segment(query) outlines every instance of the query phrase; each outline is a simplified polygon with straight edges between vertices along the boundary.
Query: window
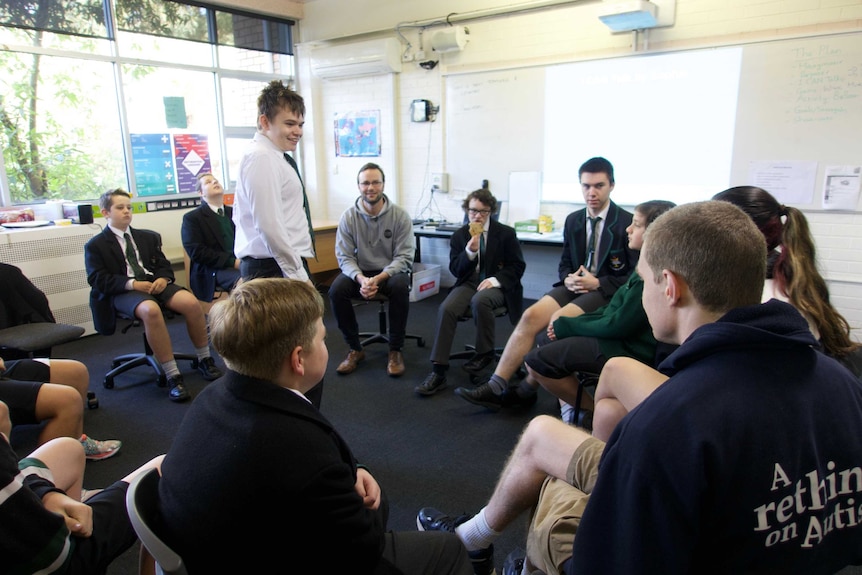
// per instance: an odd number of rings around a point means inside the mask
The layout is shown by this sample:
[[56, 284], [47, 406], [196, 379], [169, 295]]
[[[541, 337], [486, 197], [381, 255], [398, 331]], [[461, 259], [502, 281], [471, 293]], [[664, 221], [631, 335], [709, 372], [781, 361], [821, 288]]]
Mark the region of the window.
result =
[[[0, 171], [0, 205], [41, 202], [50, 199], [91, 200], [110, 187], [125, 187], [140, 197], [189, 192], [182, 171], [211, 170], [225, 183], [233, 181], [243, 145], [255, 131], [257, 93], [272, 77], [290, 80], [293, 75], [292, 22], [193, 3], [158, 0], [10, 0], [0, 4], [0, 118], [0, 143], [3, 149]], [[157, 174], [157, 178], [176, 180], [165, 186], [152, 184], [155, 176], [146, 154], [155, 148], [144, 144], [166, 138], [173, 143], [173, 173]]]

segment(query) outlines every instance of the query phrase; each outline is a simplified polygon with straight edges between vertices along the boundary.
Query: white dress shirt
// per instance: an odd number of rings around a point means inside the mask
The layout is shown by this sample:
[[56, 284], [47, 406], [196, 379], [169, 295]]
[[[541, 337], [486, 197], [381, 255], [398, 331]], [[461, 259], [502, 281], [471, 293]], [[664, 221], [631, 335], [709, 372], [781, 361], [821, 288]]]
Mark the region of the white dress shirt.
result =
[[261, 133], [256, 133], [246, 150], [240, 163], [233, 209], [233, 220], [236, 224], [235, 253], [238, 258], [249, 256], [259, 259], [274, 258], [286, 277], [303, 281], [309, 279], [300, 258], [314, 258], [314, 251], [303, 206], [303, 192], [301, 180], [296, 172], [284, 158], [283, 152]]

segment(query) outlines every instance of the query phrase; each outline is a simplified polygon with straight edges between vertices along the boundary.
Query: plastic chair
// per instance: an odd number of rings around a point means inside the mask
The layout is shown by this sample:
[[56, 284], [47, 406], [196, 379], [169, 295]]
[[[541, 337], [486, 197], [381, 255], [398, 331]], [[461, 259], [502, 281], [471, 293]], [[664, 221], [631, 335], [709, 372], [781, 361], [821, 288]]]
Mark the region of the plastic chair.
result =
[[[167, 387], [167, 377], [160, 363], [155, 357], [144, 332], [143, 332], [144, 353], [136, 353], [124, 354], [113, 358], [110, 371], [105, 375], [103, 386], [107, 389], [114, 389], [114, 377], [139, 366], [148, 365], [157, 373], [159, 387]], [[134, 327], [142, 327], [140, 319], [130, 317], [118, 313], [116, 317], [131, 321], [120, 331], [124, 334]], [[177, 360], [189, 360], [193, 369], [198, 367], [198, 356], [191, 354], [175, 353], [173, 357]], [[166, 314], [166, 317], [173, 317], [173, 314]]]
[[181, 557], [164, 542], [155, 532], [155, 527], [158, 522], [158, 488], [160, 477], [158, 470], [153, 468], [137, 475], [131, 482], [127, 491], [126, 500], [127, 511], [132, 525], [142, 544], [156, 562], [156, 574], [173, 575], [187, 575], [187, 571]]
[[[366, 304], [370, 302], [379, 302], [378, 318], [379, 322], [379, 332], [361, 332], [359, 335], [362, 347], [375, 343], [389, 343], [388, 326], [386, 310], [386, 303], [389, 301], [387, 295], [379, 294], [370, 299], [354, 300], [354, 306]], [[423, 337], [418, 335], [407, 333], [404, 340], [415, 339], [418, 347], [425, 347], [425, 341]]]

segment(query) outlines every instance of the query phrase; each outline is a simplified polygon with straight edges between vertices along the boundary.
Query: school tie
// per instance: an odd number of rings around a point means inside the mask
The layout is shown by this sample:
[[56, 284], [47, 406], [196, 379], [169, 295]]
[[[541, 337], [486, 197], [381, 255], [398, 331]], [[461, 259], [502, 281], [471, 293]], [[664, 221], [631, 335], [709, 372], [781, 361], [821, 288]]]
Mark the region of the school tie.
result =
[[135, 280], [140, 281], [146, 280], [148, 276], [147, 272], [139, 264], [130, 233], [124, 233], [124, 237], [126, 244], [125, 252], [127, 260], [133, 272]]
[[589, 217], [590, 227], [590, 236], [588, 244], [586, 263], [586, 267], [591, 273], [595, 273], [595, 252], [597, 240], [596, 227], [597, 223], [601, 220], [601, 217]]
[[218, 215], [223, 217], [224, 215], [224, 209], [221, 207], [220, 206], [217, 210], [217, 213]]
[[479, 258], [478, 256], [479, 266], [479, 280], [480, 284], [486, 277], [485, 268], [485, 247], [486, 249], [485, 240], [485, 236], [484, 232], [480, 235]]
[[307, 220], [308, 230], [312, 243], [312, 247], [316, 258], [316, 250], [314, 232], [310, 212], [309, 204], [304, 184], [298, 170], [298, 166], [293, 158], [287, 154], [284, 154], [284, 158], [291, 166], [297, 174], [301, 182], [303, 195], [303, 206]]

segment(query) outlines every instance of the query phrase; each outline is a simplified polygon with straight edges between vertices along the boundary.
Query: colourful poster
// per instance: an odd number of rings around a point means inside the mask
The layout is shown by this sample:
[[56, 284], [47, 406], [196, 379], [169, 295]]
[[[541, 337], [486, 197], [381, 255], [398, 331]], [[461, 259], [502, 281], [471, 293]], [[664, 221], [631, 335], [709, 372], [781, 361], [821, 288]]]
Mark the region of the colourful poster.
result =
[[381, 146], [379, 136], [380, 110], [350, 112], [336, 116], [334, 125], [336, 156], [347, 157], [375, 157], [381, 155]]
[[176, 168], [178, 193], [194, 192], [196, 179], [199, 173], [212, 172], [208, 146], [208, 136], [203, 134], [175, 134], [173, 138], [174, 142], [174, 156]]
[[171, 137], [169, 133], [160, 133], [156, 134], [131, 134], [132, 154], [135, 177], [135, 186], [138, 196], [153, 196], [175, 194], [177, 190], [175, 183], [174, 166], [172, 150]]
[[169, 195], [194, 192], [197, 174], [212, 171], [208, 142], [208, 136], [204, 134], [179, 134], [160, 133], [156, 134], [131, 134], [133, 164], [135, 173], [135, 189], [139, 197]]

